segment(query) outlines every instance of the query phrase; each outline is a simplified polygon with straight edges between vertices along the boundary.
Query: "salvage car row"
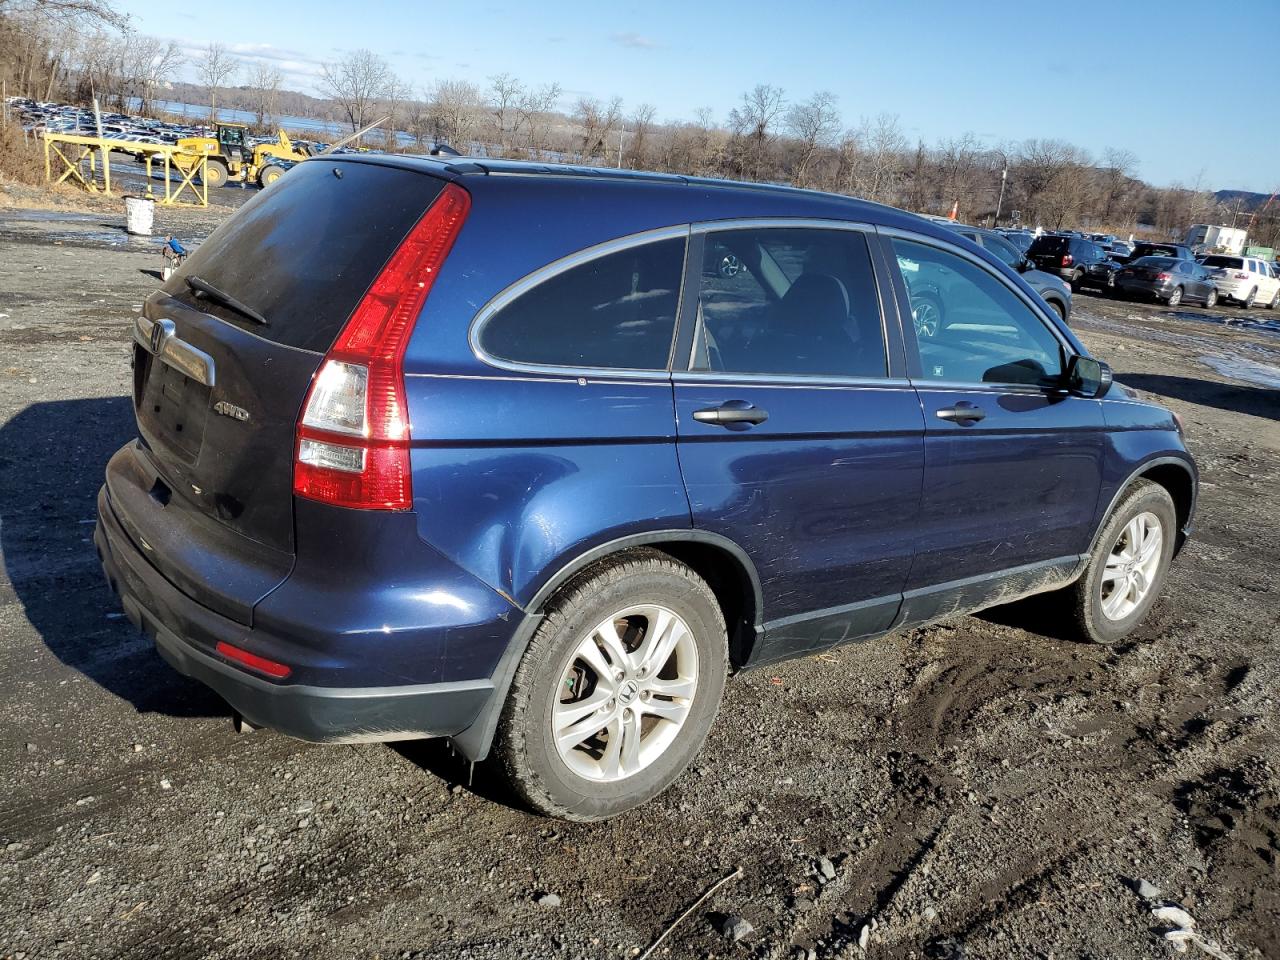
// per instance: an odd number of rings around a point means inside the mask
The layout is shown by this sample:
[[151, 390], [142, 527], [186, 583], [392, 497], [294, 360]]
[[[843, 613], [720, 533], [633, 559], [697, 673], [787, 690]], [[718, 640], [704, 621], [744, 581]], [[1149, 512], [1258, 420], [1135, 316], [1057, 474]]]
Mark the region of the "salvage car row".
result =
[[1253, 257], [1209, 253], [1198, 257], [1188, 246], [1172, 243], [1139, 241], [1133, 244], [1101, 243], [1080, 233], [1047, 233], [1031, 238], [1025, 256], [1041, 271], [1058, 276], [1076, 291], [1091, 288], [1123, 297], [1153, 299], [1175, 307], [1186, 301], [1212, 308], [1222, 302], [1231, 302], [1246, 310], [1258, 304], [1274, 310], [1280, 305], [1280, 264]]

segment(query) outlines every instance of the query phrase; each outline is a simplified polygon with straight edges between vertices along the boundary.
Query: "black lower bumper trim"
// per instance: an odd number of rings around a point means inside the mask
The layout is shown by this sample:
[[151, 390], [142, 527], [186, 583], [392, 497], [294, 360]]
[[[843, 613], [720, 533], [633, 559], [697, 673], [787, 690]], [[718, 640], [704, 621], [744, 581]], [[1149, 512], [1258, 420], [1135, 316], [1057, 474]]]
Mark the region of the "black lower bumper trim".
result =
[[[210, 687], [254, 726], [268, 727], [297, 738], [317, 742], [369, 742], [453, 736], [469, 728], [493, 697], [493, 681], [488, 679], [441, 683], [351, 688], [269, 682], [228, 663], [182, 638], [163, 618], [167, 612], [176, 624], [189, 619], [203, 622], [205, 631], [212, 634], [221, 620], [178, 591], [145, 562], [116, 524], [104, 496], [99, 497], [99, 520], [94, 537], [107, 580], [120, 597], [126, 616], [155, 642], [162, 657], [179, 672]], [[225, 638], [234, 643], [234, 631]]]

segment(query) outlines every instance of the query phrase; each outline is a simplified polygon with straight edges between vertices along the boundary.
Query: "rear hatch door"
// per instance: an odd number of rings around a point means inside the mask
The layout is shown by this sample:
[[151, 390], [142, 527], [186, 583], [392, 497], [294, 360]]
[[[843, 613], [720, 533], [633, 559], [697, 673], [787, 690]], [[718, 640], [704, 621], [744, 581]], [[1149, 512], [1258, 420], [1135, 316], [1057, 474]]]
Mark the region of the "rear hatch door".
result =
[[327, 351], [384, 264], [443, 187], [444, 181], [421, 172], [366, 162], [316, 158], [300, 165], [252, 200], [212, 234], [161, 289], [146, 302], [134, 332], [134, 398], [143, 454], [131, 475], [108, 476], [108, 487], [121, 521], [160, 572], [195, 600], [247, 624], [253, 606], [290, 573], [294, 550], [292, 475], [296, 422], [312, 378]]

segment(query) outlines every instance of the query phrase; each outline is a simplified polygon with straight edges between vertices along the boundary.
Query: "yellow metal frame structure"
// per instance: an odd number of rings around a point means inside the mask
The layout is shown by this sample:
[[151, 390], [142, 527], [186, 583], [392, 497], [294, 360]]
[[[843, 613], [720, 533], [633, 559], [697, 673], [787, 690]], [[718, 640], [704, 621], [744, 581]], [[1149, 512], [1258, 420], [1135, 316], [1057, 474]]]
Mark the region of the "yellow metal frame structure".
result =
[[[165, 192], [159, 202], [163, 205], [178, 204], [188, 188], [195, 198], [192, 202], [208, 206], [208, 190], [205, 178], [208, 158], [202, 155], [185, 171], [173, 159], [181, 151], [174, 145], [143, 144], [116, 139], [45, 132], [44, 141], [46, 182], [57, 184], [73, 179], [89, 191], [112, 195], [111, 186], [110, 153], [115, 149], [143, 155], [146, 168], [148, 196], [152, 193], [152, 163], [157, 160], [163, 160]], [[54, 176], [54, 156], [60, 161], [58, 177]], [[179, 179], [175, 188], [171, 178], [172, 171], [177, 171]], [[82, 167], [86, 159], [90, 162], [87, 179]], [[64, 153], [63, 148], [79, 148], [79, 152], [69, 149]], [[100, 180], [98, 175], [99, 161], [102, 169]], [[67, 154], [74, 153], [74, 159]]]

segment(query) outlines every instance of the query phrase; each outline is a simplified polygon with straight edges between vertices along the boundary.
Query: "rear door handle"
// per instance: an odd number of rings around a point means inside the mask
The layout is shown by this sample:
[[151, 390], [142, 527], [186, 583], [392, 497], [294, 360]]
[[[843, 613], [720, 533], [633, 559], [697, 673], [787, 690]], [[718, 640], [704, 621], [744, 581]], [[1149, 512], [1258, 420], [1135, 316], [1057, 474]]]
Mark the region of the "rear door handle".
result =
[[984, 410], [966, 401], [961, 401], [953, 407], [936, 410], [937, 417], [944, 420], [963, 424], [981, 421], [986, 415]]
[[768, 420], [768, 413], [746, 401], [732, 400], [715, 407], [693, 411], [692, 418], [698, 422], [723, 425], [738, 424], [759, 424]]

